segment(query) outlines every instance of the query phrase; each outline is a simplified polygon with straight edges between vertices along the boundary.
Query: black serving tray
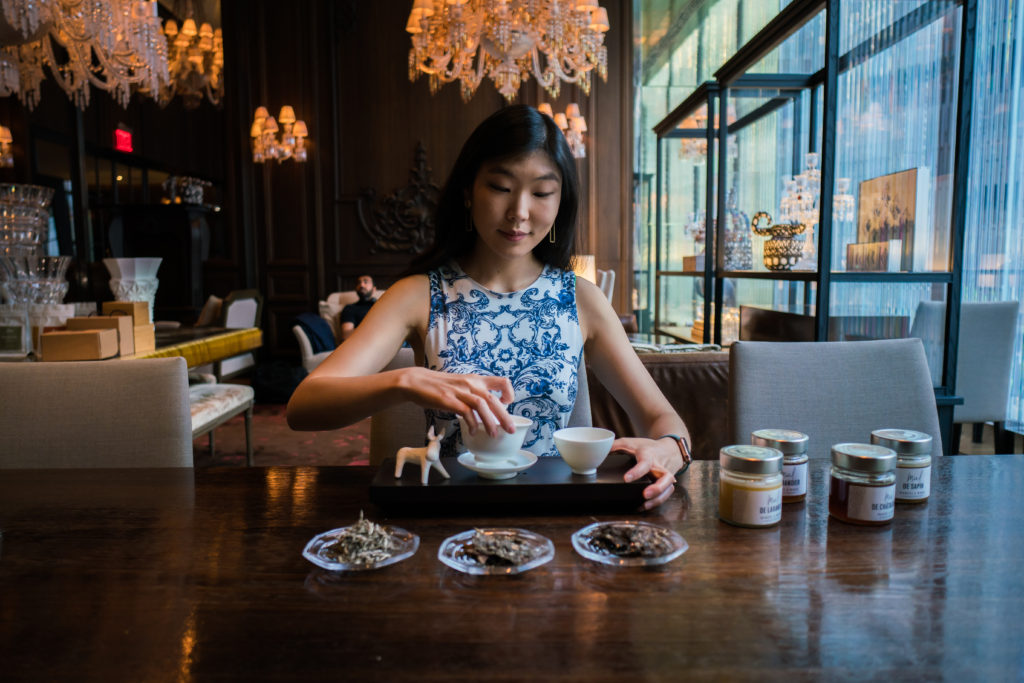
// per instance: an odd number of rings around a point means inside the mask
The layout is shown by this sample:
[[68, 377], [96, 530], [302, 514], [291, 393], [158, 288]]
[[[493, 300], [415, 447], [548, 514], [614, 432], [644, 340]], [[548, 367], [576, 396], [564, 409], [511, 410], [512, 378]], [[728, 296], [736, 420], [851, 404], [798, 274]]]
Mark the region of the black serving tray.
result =
[[540, 458], [537, 463], [511, 479], [495, 480], [485, 479], [459, 464], [455, 457], [440, 459], [452, 479], [444, 479], [436, 470], [432, 470], [427, 485], [420, 484], [420, 468], [414, 463], [407, 463], [401, 478], [394, 478], [395, 459], [389, 458], [381, 464], [370, 486], [370, 501], [383, 507], [416, 506], [498, 509], [513, 506], [517, 509], [567, 508], [576, 511], [599, 508], [638, 509], [643, 503], [642, 491], [655, 480], [649, 475], [628, 483], [623, 480], [623, 475], [634, 463], [633, 457], [625, 453], [611, 453], [593, 476], [576, 476], [560, 457]]

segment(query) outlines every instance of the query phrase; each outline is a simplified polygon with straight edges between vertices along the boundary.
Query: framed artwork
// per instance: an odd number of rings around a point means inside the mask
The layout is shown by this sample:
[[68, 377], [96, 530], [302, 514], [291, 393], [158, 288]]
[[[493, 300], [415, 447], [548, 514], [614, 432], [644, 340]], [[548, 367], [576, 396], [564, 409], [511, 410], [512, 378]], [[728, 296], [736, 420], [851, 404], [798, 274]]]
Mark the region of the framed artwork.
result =
[[895, 239], [886, 241], [847, 244], [847, 269], [851, 271], [868, 271], [899, 272], [902, 268], [903, 249], [901, 240]]
[[[861, 244], [882, 243], [892, 246], [892, 241], [899, 240], [901, 244], [901, 254], [899, 270], [909, 271], [914, 269], [914, 235], [917, 218], [918, 193], [918, 169], [914, 168], [862, 181], [859, 187], [859, 197], [857, 215], [857, 242]], [[872, 270], [889, 270], [888, 267], [872, 267]]]

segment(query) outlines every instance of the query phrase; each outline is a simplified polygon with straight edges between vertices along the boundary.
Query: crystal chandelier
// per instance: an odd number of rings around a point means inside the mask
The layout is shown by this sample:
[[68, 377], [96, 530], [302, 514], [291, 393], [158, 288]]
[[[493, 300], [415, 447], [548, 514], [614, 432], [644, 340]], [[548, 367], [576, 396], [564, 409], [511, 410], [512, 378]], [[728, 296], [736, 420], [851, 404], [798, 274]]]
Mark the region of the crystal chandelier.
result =
[[[780, 214], [779, 223], [800, 224], [806, 226], [803, 257], [797, 269], [816, 268], [816, 251], [814, 233], [820, 214], [820, 191], [821, 177], [818, 153], [810, 152], [805, 155], [805, 168], [803, 172], [794, 177], [784, 177], [785, 188], [780, 203]], [[836, 183], [836, 192], [833, 198], [833, 219], [839, 221], [848, 221], [853, 219], [854, 207], [854, 198], [849, 192], [850, 178], [837, 178]]]
[[159, 103], [164, 106], [176, 95], [181, 95], [186, 109], [196, 109], [206, 96], [213, 105], [220, 105], [224, 92], [224, 84], [222, 74], [224, 60], [222, 30], [212, 28], [211, 24], [204, 22], [197, 28], [193, 16], [191, 2], [188, 2], [187, 16], [179, 30], [177, 22], [171, 18], [164, 23], [164, 32], [167, 38], [171, 83], [160, 91]]
[[23, 104], [32, 110], [38, 103], [44, 66], [76, 105], [83, 110], [88, 105], [91, 86], [107, 91], [126, 108], [133, 88], [153, 96], [169, 83], [167, 46], [162, 34], [155, 0], [0, 0], [6, 22], [18, 37], [20, 43], [0, 49], [0, 97], [16, 93]]
[[[279, 163], [289, 158], [297, 162], [304, 162], [308, 159], [304, 140], [309, 136], [305, 121], [297, 120], [292, 107], [286, 105], [281, 108], [277, 121], [271, 116], [263, 105], [257, 108], [251, 130], [253, 157], [254, 163], [262, 163], [266, 161], [276, 159]], [[281, 132], [281, 138], [277, 138], [277, 132]]]
[[561, 81], [578, 84], [584, 94], [590, 92], [590, 72], [596, 68], [602, 79], [607, 80], [607, 48], [603, 45], [604, 35], [609, 29], [607, 11], [594, 0], [415, 0], [406, 28], [412, 43], [409, 58], [409, 79], [414, 82], [421, 72], [429, 76], [430, 91], [434, 95], [445, 82], [461, 81], [461, 97], [468, 103], [486, 74], [500, 93], [511, 103], [523, 82], [533, 75], [552, 97], [558, 97]]
[[553, 119], [565, 136], [569, 147], [575, 158], [586, 158], [586, 147], [582, 134], [588, 130], [585, 118], [581, 113], [577, 103], [571, 103], [564, 112], [553, 113], [550, 103], [542, 103], [536, 108], [542, 113]]

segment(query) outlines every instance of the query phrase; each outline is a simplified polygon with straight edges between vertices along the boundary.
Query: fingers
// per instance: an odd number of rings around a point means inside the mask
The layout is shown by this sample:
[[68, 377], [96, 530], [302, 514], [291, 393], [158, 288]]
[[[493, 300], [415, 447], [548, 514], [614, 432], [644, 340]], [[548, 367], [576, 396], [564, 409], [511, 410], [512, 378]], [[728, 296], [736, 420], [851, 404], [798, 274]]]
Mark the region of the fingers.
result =
[[651, 469], [651, 461], [643, 459], [638, 459], [635, 465], [624, 474], [624, 481], [629, 482], [634, 481], [646, 475]]
[[464, 409], [454, 411], [462, 416], [471, 434], [482, 426], [491, 437], [497, 436], [498, 428], [514, 434], [515, 427], [506, 405], [513, 400], [514, 395], [510, 381], [504, 377], [469, 375], [459, 376], [460, 385], [457, 397], [464, 405]]
[[514, 391], [510, 381], [507, 377], [481, 376], [486, 384], [489, 391], [496, 391], [500, 393], [500, 404], [510, 404], [514, 399]]
[[511, 432], [502, 420], [506, 422], [511, 426], [511, 419], [504, 407], [493, 394], [489, 392], [485, 395], [473, 394], [466, 395], [462, 400], [467, 404], [474, 419], [471, 424], [467, 419], [472, 434], [478, 428], [482, 426], [491, 437], [497, 436], [498, 429], [501, 428]]
[[643, 495], [646, 500], [642, 509], [649, 510], [662, 504], [671, 496], [674, 491], [674, 487], [675, 481], [674, 476], [667, 472], [662, 474], [656, 482], [644, 489]]

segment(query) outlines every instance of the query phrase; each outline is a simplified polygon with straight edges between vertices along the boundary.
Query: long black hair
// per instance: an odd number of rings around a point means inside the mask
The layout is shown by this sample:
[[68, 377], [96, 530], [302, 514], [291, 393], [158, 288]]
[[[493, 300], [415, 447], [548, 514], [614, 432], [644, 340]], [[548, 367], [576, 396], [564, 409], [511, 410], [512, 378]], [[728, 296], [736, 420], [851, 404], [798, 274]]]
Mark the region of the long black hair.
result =
[[478, 172], [485, 163], [504, 160], [538, 151], [546, 152], [561, 173], [561, 191], [559, 207], [554, 223], [555, 244], [544, 238], [532, 252], [543, 264], [569, 270], [576, 249], [579, 182], [574, 159], [563, 134], [551, 118], [526, 105], [513, 105], [501, 109], [484, 120], [471, 134], [464, 144], [443, 189], [435, 215], [435, 239], [433, 247], [415, 260], [410, 268], [410, 273], [424, 273], [471, 252], [477, 238], [477, 232], [466, 228], [470, 223], [470, 211], [464, 199], [471, 191]]

